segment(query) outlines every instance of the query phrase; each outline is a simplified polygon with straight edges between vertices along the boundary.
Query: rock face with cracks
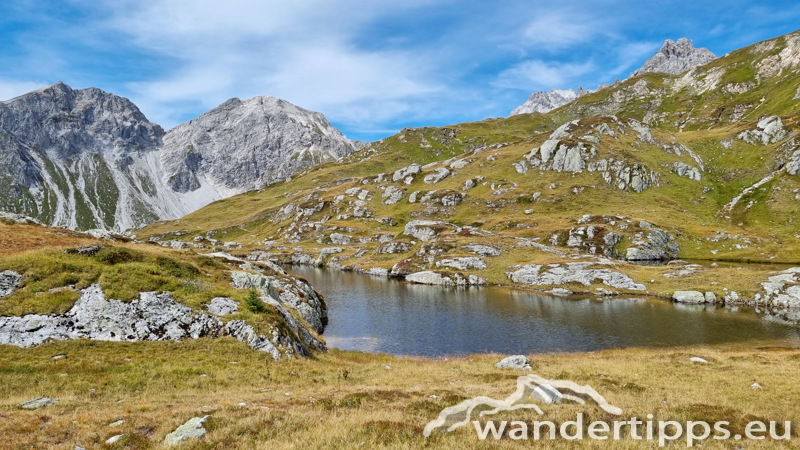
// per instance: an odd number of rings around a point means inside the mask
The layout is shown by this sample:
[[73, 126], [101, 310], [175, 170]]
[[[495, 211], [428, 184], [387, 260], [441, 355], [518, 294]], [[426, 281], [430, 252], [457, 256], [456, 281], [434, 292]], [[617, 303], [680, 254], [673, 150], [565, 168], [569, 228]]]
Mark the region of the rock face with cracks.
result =
[[0, 344], [13, 345], [26, 348], [36, 346], [51, 340], [85, 339], [107, 341], [150, 341], [194, 339], [205, 337], [215, 338], [230, 335], [247, 344], [254, 349], [268, 353], [278, 361], [284, 356], [308, 355], [307, 345], [325, 352], [325, 346], [319, 341], [283, 308], [282, 303], [269, 296], [261, 297], [266, 303], [276, 305], [292, 331], [287, 333], [274, 326], [268, 336], [259, 335], [253, 327], [240, 320], [225, 322], [215, 316], [194, 310], [177, 302], [169, 292], [160, 293], [150, 292], [141, 293], [140, 298], [129, 303], [116, 300], [107, 300], [99, 284], [95, 284], [81, 291], [81, 296], [65, 315], [38, 315], [32, 314], [21, 317], [0, 317]]
[[531, 264], [510, 267], [513, 271], [507, 272], [509, 279], [519, 283], [538, 286], [547, 285], [559, 286], [574, 283], [589, 286], [597, 280], [608, 286], [620, 289], [625, 289], [637, 291], [647, 290], [644, 284], [638, 283], [625, 274], [607, 269], [598, 269], [588, 268], [596, 264], [591, 262], [580, 262], [582, 263], [551, 264], [546, 266]]

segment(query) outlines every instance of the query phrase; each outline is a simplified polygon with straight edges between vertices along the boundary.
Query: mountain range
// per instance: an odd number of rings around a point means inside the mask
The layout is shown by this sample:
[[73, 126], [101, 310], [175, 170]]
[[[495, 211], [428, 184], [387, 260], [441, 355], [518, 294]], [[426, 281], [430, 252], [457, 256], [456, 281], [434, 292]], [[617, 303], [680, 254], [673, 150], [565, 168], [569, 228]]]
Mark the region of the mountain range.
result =
[[234, 98], [194, 119], [165, 132], [162, 127], [149, 121], [130, 100], [93, 88], [75, 90], [61, 82], [0, 103], [0, 210], [28, 214], [52, 225], [78, 229], [102, 229], [119, 231], [142, 226], [157, 220], [180, 217], [217, 200], [264, 186], [313, 165], [337, 160], [359, 147], [359, 143], [349, 141], [320, 114], [272, 97], [257, 97], [244, 101]]

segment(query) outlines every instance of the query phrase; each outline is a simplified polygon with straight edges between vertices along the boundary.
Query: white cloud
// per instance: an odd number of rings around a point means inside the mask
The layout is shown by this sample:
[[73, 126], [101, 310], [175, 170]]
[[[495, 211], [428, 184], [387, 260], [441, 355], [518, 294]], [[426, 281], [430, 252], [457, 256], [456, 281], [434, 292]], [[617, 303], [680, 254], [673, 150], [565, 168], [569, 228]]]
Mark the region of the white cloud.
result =
[[526, 60], [500, 73], [494, 84], [500, 87], [518, 89], [529, 91], [558, 88], [565, 89], [569, 87], [570, 83], [595, 69], [595, 65], [591, 61], [580, 63], [549, 62], [541, 60]]
[[523, 34], [525, 42], [530, 45], [543, 46], [548, 50], [554, 50], [587, 41], [597, 34], [600, 28], [594, 19], [585, 17], [581, 14], [575, 14], [564, 12], [545, 12], [540, 14], [526, 26]]
[[136, 44], [175, 58], [175, 68], [159, 79], [129, 83], [129, 95], [151, 119], [167, 126], [175, 125], [187, 102], [200, 102], [208, 109], [233, 96], [245, 98], [260, 95], [270, 95], [282, 98], [305, 108], [321, 111], [338, 121], [373, 126], [380, 122], [408, 114], [419, 99], [443, 89], [434, 80], [433, 73], [448, 63], [411, 49], [377, 48], [354, 44], [365, 37], [362, 29], [382, 18], [436, 2], [421, 0], [395, 3], [348, 0], [337, 1], [317, 0], [278, 3], [249, 0], [234, 0], [226, 2], [178, 0], [170, 2], [151, 1], [108, 3], [109, 20], [106, 25], [131, 36]]
[[21, 81], [9, 80], [0, 78], [0, 101], [4, 100], [8, 100], [21, 95], [48, 85], [50, 83], [41, 82]]

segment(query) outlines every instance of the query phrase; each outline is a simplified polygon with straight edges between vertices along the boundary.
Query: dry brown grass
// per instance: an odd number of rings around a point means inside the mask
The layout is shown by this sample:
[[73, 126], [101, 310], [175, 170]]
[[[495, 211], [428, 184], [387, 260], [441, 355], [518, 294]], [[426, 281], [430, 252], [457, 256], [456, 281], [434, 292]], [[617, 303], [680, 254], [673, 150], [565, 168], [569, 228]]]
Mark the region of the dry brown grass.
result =
[[[336, 351], [307, 360], [276, 362], [236, 341], [207, 339], [180, 343], [138, 343], [56, 342], [32, 349], [0, 348], [0, 430], [0, 448], [103, 448], [105, 439], [123, 432], [126, 436], [113, 448], [159, 448], [166, 434], [193, 416], [211, 415], [208, 436], [182, 446], [189, 449], [314, 448], [514, 448], [528, 444], [507, 440], [480, 442], [472, 426], [448, 434], [424, 438], [421, 429], [444, 408], [480, 394], [502, 399], [514, 391], [516, 377], [526, 372], [493, 368], [500, 355], [479, 355], [435, 361]], [[658, 349], [629, 349], [577, 354], [535, 355], [533, 372], [548, 378], [566, 379], [593, 386], [611, 403], [622, 408], [624, 418], [654, 413], [661, 420], [729, 420], [736, 431], [750, 420], [797, 420], [800, 389], [790, 375], [800, 369], [800, 350], [769, 348], [704, 348]], [[589, 406], [555, 405], [545, 407], [545, 420], [566, 421], [583, 411], [592, 420], [614, 419]], [[42, 395], [61, 399], [59, 404], [35, 411], [20, 410], [18, 403]], [[563, 441], [544, 444], [549, 448], [600, 448], [602, 443], [586, 441], [576, 443]], [[613, 448], [654, 448], [658, 446], [628, 439], [601, 446]], [[745, 448], [788, 448], [792, 445], [770, 442], [741, 441]], [[540, 417], [523, 412], [501, 415], [498, 419], [533, 421]], [[733, 442], [704, 442], [704, 448], [732, 448]], [[710, 364], [690, 363], [690, 356], [704, 356]], [[119, 418], [126, 422], [119, 428], [108, 427]], [[54, 361], [50, 356], [64, 353], [68, 358]], [[756, 380], [765, 388], [756, 390], [749, 387]]]
[[33, 225], [23, 225], [19, 224], [11, 225], [0, 222], [0, 256], [20, 253], [43, 248], [65, 248], [100, 243], [100, 241], [83, 234], [60, 228], [50, 228]]

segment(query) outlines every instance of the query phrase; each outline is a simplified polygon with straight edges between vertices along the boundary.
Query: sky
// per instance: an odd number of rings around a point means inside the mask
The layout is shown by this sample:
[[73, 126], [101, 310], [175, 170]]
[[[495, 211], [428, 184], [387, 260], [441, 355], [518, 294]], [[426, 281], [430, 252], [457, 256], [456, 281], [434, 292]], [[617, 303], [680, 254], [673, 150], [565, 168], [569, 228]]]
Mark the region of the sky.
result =
[[563, 1], [347, 0], [60, 0], [0, 0], [0, 100], [5, 100], [61, 80], [74, 88], [96, 87], [131, 99], [149, 119], [167, 129], [196, 117], [228, 99], [270, 95], [323, 114], [350, 139], [372, 141], [391, 135], [408, 126], [438, 126], [505, 116], [533, 92], [552, 89], [589, 88], [627, 76], [660, 48], [665, 39], [689, 38], [718, 55], [796, 30], [800, 21], [800, 1], [769, 1]]

